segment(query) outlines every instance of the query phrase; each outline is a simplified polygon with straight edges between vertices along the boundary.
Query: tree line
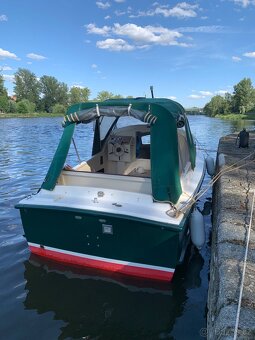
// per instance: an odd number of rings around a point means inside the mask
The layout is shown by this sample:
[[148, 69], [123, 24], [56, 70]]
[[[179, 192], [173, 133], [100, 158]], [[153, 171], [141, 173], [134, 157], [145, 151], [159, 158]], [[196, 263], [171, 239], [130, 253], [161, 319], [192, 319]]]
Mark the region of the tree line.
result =
[[252, 111], [255, 111], [255, 90], [253, 86], [250, 78], [243, 78], [239, 83], [234, 86], [234, 90], [232, 94], [227, 92], [224, 97], [220, 95], [217, 95], [211, 98], [210, 102], [206, 104], [204, 108], [204, 112], [206, 115], [214, 117], [218, 114], [222, 115], [233, 114], [245, 114]]
[[[0, 73], [0, 112], [9, 113], [32, 113], [37, 112], [58, 113], [62, 113], [64, 114], [68, 106], [75, 103], [88, 101], [92, 91], [87, 87], [82, 88], [77, 86], [72, 87], [69, 89], [67, 84], [60, 82], [54, 77], [45, 75], [38, 79], [29, 69], [19, 68], [14, 75], [14, 96], [9, 97], [6, 89], [4, 86], [4, 80], [2, 75]], [[106, 91], [100, 91], [94, 100], [101, 101], [111, 98], [119, 99], [124, 97], [120, 95], [114, 95], [113, 93]]]
[[[14, 75], [14, 96], [10, 98], [4, 85], [4, 79], [0, 73], [0, 112], [9, 113], [27, 113], [42, 112], [64, 114], [68, 106], [80, 102], [84, 102], [88, 101], [92, 91], [87, 87], [82, 88], [75, 86], [70, 88], [63, 82], [59, 82], [55, 77], [45, 75], [38, 79], [29, 69], [19, 68]], [[205, 105], [203, 111], [206, 115], [214, 117], [218, 114], [224, 115], [231, 114], [244, 114], [250, 111], [255, 111], [255, 91], [250, 78], [245, 78], [235, 85], [233, 93], [227, 93], [223, 96], [217, 95], [211, 98], [210, 102]], [[120, 95], [116, 95], [107, 91], [101, 91], [94, 100], [101, 101], [111, 98], [119, 99], [124, 97]]]

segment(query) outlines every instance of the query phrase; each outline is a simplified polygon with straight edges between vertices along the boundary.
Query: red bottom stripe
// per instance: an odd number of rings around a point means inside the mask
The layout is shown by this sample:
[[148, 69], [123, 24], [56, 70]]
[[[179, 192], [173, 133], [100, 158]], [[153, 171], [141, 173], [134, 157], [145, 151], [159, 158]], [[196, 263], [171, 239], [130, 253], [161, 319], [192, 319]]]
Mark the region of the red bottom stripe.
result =
[[173, 276], [174, 272], [170, 272], [158, 269], [154, 269], [116, 263], [109, 262], [102, 260], [88, 258], [84, 257], [80, 257], [76, 255], [67, 254], [51, 250], [33, 246], [29, 244], [30, 251], [34, 254], [56, 261], [78, 267], [84, 267], [100, 269], [101, 270], [113, 272], [135, 277], [153, 280], [162, 281], [171, 281]]

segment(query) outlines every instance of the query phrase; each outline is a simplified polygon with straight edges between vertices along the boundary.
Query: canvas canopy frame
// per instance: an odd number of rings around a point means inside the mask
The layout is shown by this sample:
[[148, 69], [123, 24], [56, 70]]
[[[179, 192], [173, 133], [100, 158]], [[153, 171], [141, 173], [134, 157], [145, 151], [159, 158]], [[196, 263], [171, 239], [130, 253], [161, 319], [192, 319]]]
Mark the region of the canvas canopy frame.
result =
[[102, 116], [116, 117], [130, 116], [135, 118], [150, 125], [151, 141], [151, 181], [153, 198], [157, 201], [168, 201], [173, 203], [177, 202], [182, 192], [179, 170], [178, 143], [177, 128], [185, 125], [186, 136], [189, 148], [190, 162], [194, 169], [196, 156], [195, 146], [186, 116], [184, 108], [177, 102], [167, 99], [152, 99], [140, 98], [138, 99], [109, 100], [102, 102], [95, 102], [79, 103], [71, 106], [68, 110], [63, 123], [64, 131], [49, 169], [41, 188], [48, 190], [53, 190], [65, 163], [70, 146], [76, 124], [84, 123], [86, 124], [97, 120]]

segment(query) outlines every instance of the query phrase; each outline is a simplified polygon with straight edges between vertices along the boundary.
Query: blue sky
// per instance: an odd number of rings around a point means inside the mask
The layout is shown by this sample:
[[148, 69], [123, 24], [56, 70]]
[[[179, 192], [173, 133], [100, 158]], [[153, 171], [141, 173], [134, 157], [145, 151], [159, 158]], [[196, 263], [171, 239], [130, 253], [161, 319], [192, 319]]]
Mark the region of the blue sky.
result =
[[105, 0], [99, 1], [85, 0], [0, 0], [0, 67], [5, 80], [5, 85], [11, 95], [13, 91], [13, 74], [20, 68], [27, 68], [39, 77], [46, 75], [53, 76], [71, 86], [82, 86], [91, 88], [91, 99], [95, 98], [99, 91], [106, 90], [126, 96], [150, 96], [149, 86], [153, 84], [155, 96], [172, 98], [178, 101], [186, 107], [205, 105], [213, 95], [233, 91], [233, 86], [245, 77], [249, 77], [255, 86], [255, 38], [254, 34], [255, 0], [203, 0], [185, 1]]

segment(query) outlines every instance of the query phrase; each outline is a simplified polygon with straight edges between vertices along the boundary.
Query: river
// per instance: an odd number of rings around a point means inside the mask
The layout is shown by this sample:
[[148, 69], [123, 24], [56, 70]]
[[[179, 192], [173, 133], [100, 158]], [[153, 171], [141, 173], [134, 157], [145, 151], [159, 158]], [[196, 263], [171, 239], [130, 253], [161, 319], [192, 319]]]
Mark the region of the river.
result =
[[[5, 340], [50, 339], [128, 339], [198, 339], [203, 338], [206, 325], [206, 309], [210, 256], [211, 214], [211, 190], [199, 201], [199, 208], [203, 213], [206, 226], [206, 244], [199, 253], [190, 245], [183, 265], [178, 268], [172, 283], [164, 286], [120, 279], [108, 276], [104, 277], [89, 271], [71, 271], [68, 267], [54, 265], [31, 256], [24, 236], [18, 209], [14, 210], [14, 205], [25, 196], [38, 190], [46, 173], [60, 137], [62, 129], [59, 118], [31, 118], [27, 119], [0, 119], [0, 279], [0, 337]], [[211, 155], [215, 156], [219, 138], [224, 135], [240, 130], [244, 127], [254, 130], [255, 122], [247, 121], [234, 122], [200, 116], [189, 116], [191, 129], [201, 147], [210, 150]], [[211, 179], [206, 175], [203, 186]], [[91, 143], [91, 135], [88, 130], [89, 139]]]

